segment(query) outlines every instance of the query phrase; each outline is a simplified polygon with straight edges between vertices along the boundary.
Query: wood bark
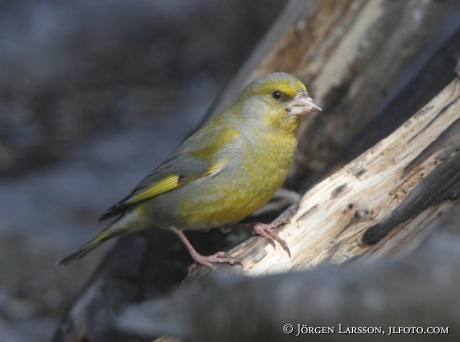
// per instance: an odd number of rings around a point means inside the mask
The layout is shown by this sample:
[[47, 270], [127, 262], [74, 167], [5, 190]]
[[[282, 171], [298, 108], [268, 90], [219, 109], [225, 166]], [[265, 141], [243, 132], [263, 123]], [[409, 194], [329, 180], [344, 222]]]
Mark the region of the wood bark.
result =
[[[289, 342], [296, 338], [312, 341], [356, 341], [356, 335], [366, 335], [365, 341], [381, 341], [389, 336], [392, 341], [457, 341], [460, 327], [458, 319], [460, 300], [457, 295], [460, 282], [460, 271], [459, 235], [437, 234], [430, 239], [424, 249], [418, 251], [409, 257], [392, 262], [375, 263], [363, 265], [356, 264], [339, 267], [322, 267], [309, 271], [285, 273], [259, 277], [219, 277], [205, 280], [198, 286], [179, 289], [170, 300], [144, 303], [130, 308], [119, 319], [120, 325], [131, 331], [144, 336], [157, 336], [161, 334], [179, 336], [191, 342], [230, 341], [248, 342], [252, 341]], [[282, 329], [289, 323], [293, 329], [290, 333]], [[353, 333], [353, 329], [360, 329], [361, 333]], [[438, 331], [433, 334], [433, 327]]]
[[292, 255], [290, 259], [281, 248], [275, 249], [259, 239], [236, 248], [231, 254], [242, 261], [245, 273], [254, 275], [310, 268], [323, 263], [338, 264], [358, 256], [362, 259], [372, 260], [404, 254], [416, 247], [427, 233], [426, 229], [433, 220], [457, 204], [460, 193], [460, 111], [460, 83], [457, 78], [437, 96], [391, 135], [317, 185], [305, 194], [290, 221], [279, 234], [289, 244]]
[[[247, 275], [256, 276], [302, 270], [322, 265], [349, 262], [366, 262], [404, 256], [415, 249], [430, 232], [431, 223], [459, 203], [460, 193], [460, 79], [455, 79], [438, 95], [392, 134], [335, 173], [318, 184], [305, 194], [290, 218], [290, 223], [281, 228], [279, 234], [288, 244], [291, 250], [290, 258], [282, 248], [275, 249], [262, 238], [253, 238], [231, 251], [230, 255], [242, 261], [242, 267], [220, 266], [228, 273], [242, 272]], [[202, 268], [190, 274], [185, 284], [193, 283], [212, 271]], [[159, 338], [158, 342], [166, 340]]]
[[[418, 245], [428, 231], [427, 224], [457, 203], [458, 172], [455, 131], [459, 112], [458, 95], [458, 81], [454, 81], [434, 100], [389, 137], [313, 188], [303, 198], [299, 205], [283, 215], [292, 215], [290, 223], [281, 229], [280, 234], [290, 244], [292, 259], [279, 246], [275, 251], [264, 239], [252, 238], [233, 250], [231, 254], [243, 262], [244, 268], [223, 265], [218, 268], [226, 271], [256, 275], [309, 268], [326, 263], [338, 264], [350, 260], [373, 260], [407, 253]], [[330, 167], [330, 162], [365, 125], [399, 79], [408, 65], [421, 53], [441, 25], [442, 19], [455, 5], [457, 1], [398, 1], [330, 0], [314, 1], [292, 0], [273, 27], [210, 110], [209, 117], [225, 108], [252, 79], [271, 71], [287, 71], [297, 76], [305, 82], [310, 93], [324, 110], [321, 114], [304, 122], [299, 133], [299, 154], [288, 182], [290, 189], [307, 189], [324, 176], [333, 172], [350, 160], [351, 153]], [[160, 241], [170, 241], [164, 235], [151, 232], [122, 239], [117, 246], [129, 243], [136, 255], [124, 260], [127, 253], [117, 249], [107, 258], [62, 321], [54, 341], [93, 341], [98, 331], [98, 341], [124, 340], [113, 329], [110, 320], [129, 302], [162, 294], [175, 285], [184, 273], [165, 266], [164, 260], [173, 257]], [[432, 73], [431, 87], [421, 87], [418, 91], [411, 108], [397, 113], [406, 119], [427, 102], [435, 87], [438, 92], [445, 84], [446, 70], [453, 70], [453, 62]], [[184, 283], [192, 283], [208, 271], [198, 267]], [[370, 140], [361, 147], [360, 153], [376, 142]], [[443, 47], [439, 45], [431, 55], [438, 56]], [[387, 130], [385, 125], [380, 128], [388, 134], [396, 127]], [[116, 259], [125, 261], [118, 268]], [[409, 88], [405, 85], [400, 88], [400, 93]], [[425, 75], [420, 69], [416, 75]]]
[[[320, 115], [304, 121], [299, 133], [300, 140], [297, 160], [288, 181], [290, 187], [296, 189], [315, 174], [322, 173], [329, 163], [352, 139], [365, 125], [401, 79], [402, 74], [433, 38], [444, 17], [458, 4], [455, 0], [445, 2], [412, 0], [408, 1], [389, 1], [385, 0], [367, 1], [340, 1], [332, 0], [310, 1], [295, 0], [290, 2], [278, 20], [216, 102], [209, 114], [214, 115], [231, 104], [246, 84], [268, 72], [283, 71], [296, 75], [306, 84], [310, 94], [323, 109]], [[420, 88], [414, 98], [415, 102], [398, 125], [392, 127], [393, 131], [433, 97], [451, 80], [451, 76]], [[451, 73], [456, 61], [450, 57], [444, 59], [443, 68]], [[451, 31], [442, 33], [436, 42], [442, 45], [450, 36]], [[352, 159], [386, 136], [380, 134], [379, 139], [363, 147]], [[458, 20], [452, 20], [453, 32], [459, 29]], [[449, 46], [455, 49], [456, 44], [450, 41]], [[384, 128], [386, 134], [392, 133]]]

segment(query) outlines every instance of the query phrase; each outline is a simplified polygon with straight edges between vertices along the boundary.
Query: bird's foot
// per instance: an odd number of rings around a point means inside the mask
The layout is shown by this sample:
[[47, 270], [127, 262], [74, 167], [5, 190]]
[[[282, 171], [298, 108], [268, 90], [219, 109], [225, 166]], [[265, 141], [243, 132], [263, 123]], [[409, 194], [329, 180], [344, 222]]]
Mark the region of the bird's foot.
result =
[[273, 229], [290, 222], [288, 219], [280, 219], [275, 221], [270, 224], [257, 223], [254, 227], [254, 233], [259, 235], [263, 237], [268, 240], [273, 247], [276, 248], [275, 240], [279, 243], [288, 254], [291, 258], [291, 254], [288, 246], [285, 240], [280, 237]]
[[208, 267], [216, 271], [216, 267], [215, 267], [214, 263], [227, 263], [231, 265], [233, 265], [237, 264], [242, 265], [241, 262], [236, 259], [232, 258], [231, 256], [224, 252], [218, 252], [212, 255], [208, 256], [204, 256], [195, 251], [195, 252], [190, 254], [195, 261], [195, 265], [194, 263], [191, 267], [192, 270], [194, 268], [196, 264], [200, 264]]
[[213, 255], [208, 256], [204, 256], [200, 254], [195, 250], [186, 237], [182, 231], [178, 230], [174, 230], [178, 236], [184, 244], [188, 250], [190, 254], [195, 261], [196, 262], [189, 267], [189, 272], [197, 265], [195, 264], [200, 264], [208, 267], [216, 271], [216, 268], [213, 263], [227, 263], [232, 265], [237, 264], [242, 265], [241, 262], [233, 258], [225, 252], [218, 252]]

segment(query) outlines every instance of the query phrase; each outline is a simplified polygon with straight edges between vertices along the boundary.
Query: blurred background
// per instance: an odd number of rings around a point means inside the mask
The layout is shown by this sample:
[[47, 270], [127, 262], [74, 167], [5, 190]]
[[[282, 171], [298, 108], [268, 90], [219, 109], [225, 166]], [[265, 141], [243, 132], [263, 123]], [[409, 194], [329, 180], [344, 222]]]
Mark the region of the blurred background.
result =
[[0, 3], [0, 341], [16, 342], [29, 341], [48, 341], [54, 332], [59, 318], [109, 247], [110, 242], [80, 261], [67, 267], [55, 267], [55, 262], [72, 252], [106, 226], [96, 221], [103, 211], [126, 195], [147, 173], [172, 152], [185, 137], [197, 127], [215, 97], [237, 70], [283, 8], [287, 0], [226, 0], [173, 0], [167, 1], [145, 0], [83, 0], [79, 1], [59, 0], [38, 1], [26, 0], [7, 0]]

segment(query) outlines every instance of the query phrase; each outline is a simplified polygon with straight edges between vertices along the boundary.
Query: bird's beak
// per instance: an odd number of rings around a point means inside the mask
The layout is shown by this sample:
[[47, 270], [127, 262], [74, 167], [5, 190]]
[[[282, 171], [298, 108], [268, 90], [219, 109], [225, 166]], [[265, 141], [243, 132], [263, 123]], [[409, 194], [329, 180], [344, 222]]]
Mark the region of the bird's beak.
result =
[[298, 116], [309, 114], [321, 111], [321, 108], [314, 102], [312, 98], [310, 98], [306, 92], [301, 92], [295, 96], [295, 98], [291, 101], [286, 109], [289, 115], [293, 115]]

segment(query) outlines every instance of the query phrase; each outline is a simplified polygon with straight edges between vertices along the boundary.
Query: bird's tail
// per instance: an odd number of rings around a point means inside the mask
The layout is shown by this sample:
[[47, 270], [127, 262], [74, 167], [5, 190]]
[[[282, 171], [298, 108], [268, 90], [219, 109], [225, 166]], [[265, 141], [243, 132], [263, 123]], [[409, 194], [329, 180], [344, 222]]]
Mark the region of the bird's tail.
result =
[[64, 258], [56, 263], [56, 265], [66, 265], [70, 263], [83, 257], [104, 242], [109, 239], [115, 236], [109, 233], [109, 230], [103, 231], [93, 239], [81, 247], [75, 252]]
[[57, 262], [56, 265], [66, 265], [85, 256], [87, 254], [104, 242], [118, 236], [123, 235], [147, 228], [153, 225], [152, 221], [147, 220], [141, 215], [139, 214], [139, 210], [132, 210], [119, 217], [97, 236], [86, 244], [82, 246], [79, 250], [72, 254]]

